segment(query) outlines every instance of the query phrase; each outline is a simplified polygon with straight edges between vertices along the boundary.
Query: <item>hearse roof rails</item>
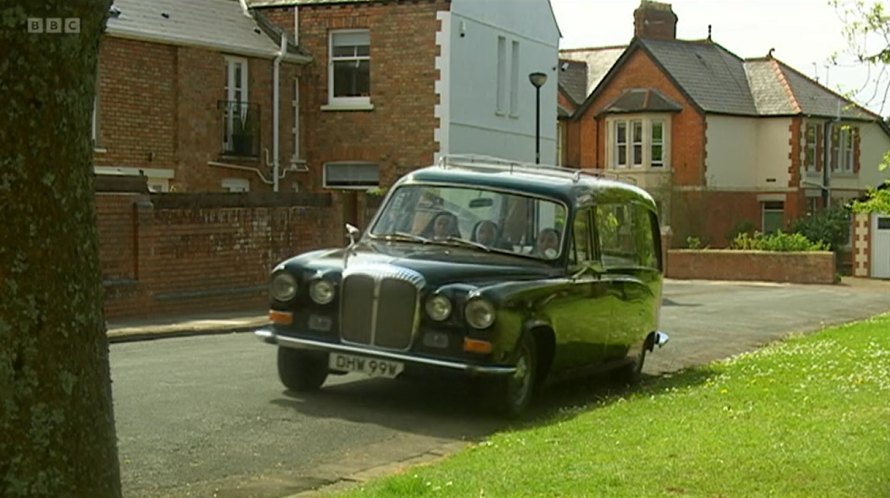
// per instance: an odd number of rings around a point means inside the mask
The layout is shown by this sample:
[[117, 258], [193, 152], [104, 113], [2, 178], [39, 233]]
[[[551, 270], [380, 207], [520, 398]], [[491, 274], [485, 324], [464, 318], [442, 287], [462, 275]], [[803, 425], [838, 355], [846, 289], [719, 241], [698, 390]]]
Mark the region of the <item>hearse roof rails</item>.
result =
[[537, 164], [485, 155], [471, 154], [450, 154], [441, 156], [438, 162], [438, 166], [444, 168], [454, 168], [481, 169], [514, 172], [532, 172], [556, 177], [569, 178], [574, 182], [578, 182], [582, 175], [600, 179], [611, 179], [628, 183], [637, 184], [633, 178], [622, 178], [618, 173], [599, 170], [570, 168], [547, 164]]

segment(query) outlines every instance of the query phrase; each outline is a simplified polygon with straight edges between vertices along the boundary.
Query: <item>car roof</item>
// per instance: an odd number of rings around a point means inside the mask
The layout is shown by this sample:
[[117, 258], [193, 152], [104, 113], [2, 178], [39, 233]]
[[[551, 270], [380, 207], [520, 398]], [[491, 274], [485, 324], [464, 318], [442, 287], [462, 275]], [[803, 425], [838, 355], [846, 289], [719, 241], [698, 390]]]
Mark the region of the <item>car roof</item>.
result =
[[395, 186], [413, 183], [453, 184], [513, 191], [557, 199], [571, 206], [583, 205], [587, 199], [591, 200], [605, 196], [610, 197], [618, 196], [624, 200], [636, 200], [655, 210], [655, 203], [646, 191], [626, 181], [608, 179], [604, 177], [606, 173], [600, 170], [585, 170], [547, 165], [538, 165], [485, 156], [465, 155], [445, 156], [435, 165], [413, 171], [398, 181]]

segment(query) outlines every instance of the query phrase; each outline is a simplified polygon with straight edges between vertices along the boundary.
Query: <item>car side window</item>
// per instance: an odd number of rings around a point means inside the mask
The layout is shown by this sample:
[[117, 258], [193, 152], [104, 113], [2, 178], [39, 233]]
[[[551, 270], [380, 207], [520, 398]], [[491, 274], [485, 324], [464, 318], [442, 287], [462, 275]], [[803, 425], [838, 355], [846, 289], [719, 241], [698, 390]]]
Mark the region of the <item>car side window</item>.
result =
[[590, 229], [590, 215], [592, 210], [589, 207], [576, 212], [573, 224], [569, 251], [569, 266], [570, 270], [575, 270], [579, 269], [586, 263], [594, 259], [594, 254], [592, 240], [592, 233]]
[[606, 204], [597, 206], [595, 217], [603, 263], [606, 268], [639, 267], [658, 268], [658, 253], [653, 232], [652, 216], [648, 209], [641, 205], [631, 204]]

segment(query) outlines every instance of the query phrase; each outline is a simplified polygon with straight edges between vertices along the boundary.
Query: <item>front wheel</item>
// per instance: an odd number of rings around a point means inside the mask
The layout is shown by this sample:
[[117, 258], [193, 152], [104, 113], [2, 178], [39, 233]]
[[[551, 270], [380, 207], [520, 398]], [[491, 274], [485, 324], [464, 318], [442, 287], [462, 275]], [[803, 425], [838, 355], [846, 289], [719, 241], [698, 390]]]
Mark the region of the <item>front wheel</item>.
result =
[[298, 392], [307, 392], [319, 389], [328, 376], [328, 354], [315, 351], [301, 350], [284, 347], [279, 347], [277, 359], [278, 372], [280, 380], [288, 389]]
[[520, 341], [515, 373], [511, 375], [493, 379], [490, 385], [489, 400], [492, 404], [495, 411], [510, 418], [518, 418], [530, 404], [533, 396], [538, 365], [535, 340], [530, 334], [525, 334]]

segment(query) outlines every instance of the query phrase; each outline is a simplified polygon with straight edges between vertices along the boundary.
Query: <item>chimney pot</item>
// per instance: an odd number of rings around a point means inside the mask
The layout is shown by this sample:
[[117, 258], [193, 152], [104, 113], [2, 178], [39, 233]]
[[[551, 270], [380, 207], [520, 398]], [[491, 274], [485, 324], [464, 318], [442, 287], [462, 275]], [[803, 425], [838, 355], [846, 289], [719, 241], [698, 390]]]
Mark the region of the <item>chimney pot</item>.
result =
[[642, 0], [639, 7], [634, 12], [634, 37], [667, 40], [676, 40], [676, 31], [677, 17], [672, 10], [671, 4], [647, 0]]

